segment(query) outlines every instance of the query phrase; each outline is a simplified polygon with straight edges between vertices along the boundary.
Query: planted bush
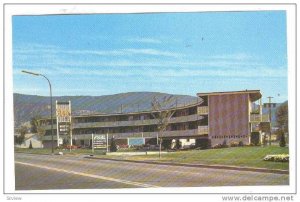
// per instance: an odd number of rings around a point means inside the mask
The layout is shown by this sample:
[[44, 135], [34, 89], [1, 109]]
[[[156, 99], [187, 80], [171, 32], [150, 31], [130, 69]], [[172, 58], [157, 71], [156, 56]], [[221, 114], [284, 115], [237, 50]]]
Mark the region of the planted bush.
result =
[[211, 148], [214, 149], [218, 149], [223, 148], [223, 145], [222, 144], [219, 144], [215, 145]]
[[231, 142], [230, 145], [230, 147], [238, 147], [239, 145], [239, 143], [237, 142]]
[[211, 140], [207, 138], [204, 139], [204, 138], [200, 139], [196, 139], [196, 142], [195, 147], [202, 149], [207, 149], [211, 148]]
[[269, 155], [265, 156], [263, 160], [265, 161], [280, 162], [288, 162], [289, 160], [289, 154], [279, 154], [277, 155]]

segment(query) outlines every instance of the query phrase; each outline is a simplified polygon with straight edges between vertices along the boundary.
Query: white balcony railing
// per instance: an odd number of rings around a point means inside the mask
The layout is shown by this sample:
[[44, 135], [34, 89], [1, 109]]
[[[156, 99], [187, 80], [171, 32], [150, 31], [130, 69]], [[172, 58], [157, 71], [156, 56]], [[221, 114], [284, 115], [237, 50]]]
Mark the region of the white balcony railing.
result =
[[250, 117], [250, 122], [268, 122], [270, 121], [269, 116], [268, 114], [261, 114], [263, 115], [259, 114], [251, 114]]
[[202, 106], [197, 108], [198, 115], [208, 114], [208, 110], [209, 112], [208, 107], [209, 106]]
[[208, 126], [198, 126], [198, 135], [201, 135], [208, 134], [209, 130]]

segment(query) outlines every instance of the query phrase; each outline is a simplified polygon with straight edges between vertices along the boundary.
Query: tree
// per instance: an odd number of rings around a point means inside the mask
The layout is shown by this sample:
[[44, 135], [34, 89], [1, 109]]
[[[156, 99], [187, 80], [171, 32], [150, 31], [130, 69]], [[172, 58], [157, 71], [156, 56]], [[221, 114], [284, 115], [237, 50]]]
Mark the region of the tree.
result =
[[33, 133], [37, 133], [37, 129], [39, 124], [38, 119], [38, 117], [36, 116], [30, 119], [32, 120], [30, 122], [31, 126], [31, 132]]
[[153, 118], [157, 120], [157, 126], [159, 142], [159, 158], [161, 158], [161, 154], [162, 140], [163, 142], [162, 138], [164, 131], [166, 131], [168, 124], [169, 126], [170, 119], [173, 115], [175, 112], [175, 110], [172, 110], [173, 105], [174, 107], [174, 102], [171, 106], [167, 107], [170, 103], [173, 96], [167, 96], [163, 97], [162, 101], [160, 101], [155, 97], [154, 97], [152, 102], [151, 103], [152, 107], [152, 111], [151, 116], [152, 114]]
[[114, 137], [112, 137], [111, 140], [110, 148], [110, 152], [116, 152], [117, 151], [117, 147]]
[[276, 111], [276, 117], [277, 123], [281, 131], [282, 130], [284, 132], [288, 133], [288, 103], [287, 101], [285, 102], [278, 107]]
[[285, 147], [286, 145], [285, 136], [283, 131], [280, 131], [281, 135], [279, 144], [281, 148], [282, 147]]
[[23, 125], [24, 126], [22, 126], [16, 131], [20, 134], [19, 136], [15, 136], [15, 140], [14, 138], [16, 144], [20, 145], [24, 142], [25, 138], [25, 134], [26, 134], [28, 129], [27, 127]]
[[29, 149], [33, 149], [32, 142], [30, 139]]
[[30, 121], [31, 127], [31, 132], [33, 133], [37, 133], [38, 137], [38, 139], [41, 139], [42, 136], [44, 136], [46, 131], [45, 131], [44, 127], [41, 126], [41, 122], [39, 120], [41, 117], [38, 115], [36, 116], [30, 119], [32, 120]]

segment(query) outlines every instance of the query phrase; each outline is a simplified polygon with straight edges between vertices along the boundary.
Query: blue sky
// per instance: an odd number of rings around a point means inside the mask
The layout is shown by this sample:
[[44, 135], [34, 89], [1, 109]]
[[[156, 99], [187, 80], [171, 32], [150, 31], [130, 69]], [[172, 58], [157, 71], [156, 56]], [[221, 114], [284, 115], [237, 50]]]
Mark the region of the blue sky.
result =
[[265, 97], [272, 95], [275, 101], [279, 102], [287, 100], [287, 68], [286, 13], [282, 11], [264, 11], [260, 12], [228, 12], [129, 14], [67, 15], [32, 16], [13, 16], [13, 78], [14, 92], [26, 94], [48, 95], [48, 83], [41, 77], [35, 77], [21, 73], [23, 69], [44, 74], [51, 80], [53, 88], [53, 95], [102, 95], [140, 91], [150, 91], [190, 95], [195, 96], [197, 92], [228, 91], [251, 89], [260, 89]]

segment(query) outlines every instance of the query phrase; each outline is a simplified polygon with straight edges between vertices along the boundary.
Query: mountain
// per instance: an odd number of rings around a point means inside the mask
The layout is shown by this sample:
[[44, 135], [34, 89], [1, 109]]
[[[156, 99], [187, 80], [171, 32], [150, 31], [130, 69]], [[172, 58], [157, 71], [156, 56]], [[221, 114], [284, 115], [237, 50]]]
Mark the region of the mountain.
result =
[[[121, 111], [124, 113], [142, 111], [146, 111], [151, 110], [151, 103], [154, 97], [161, 101], [166, 97], [171, 97], [169, 104], [165, 106], [166, 108], [173, 106], [177, 103], [177, 106], [180, 106], [188, 104], [197, 102], [198, 98], [194, 96], [182, 95], [175, 95], [163, 93], [153, 92], [129, 92], [120, 94], [97, 96], [53, 96], [53, 112], [55, 115], [55, 101], [71, 101], [72, 115], [94, 114], [105, 113], [121, 113]], [[32, 117], [40, 116], [44, 117], [46, 116], [50, 116], [50, 97], [45, 96], [29, 95], [14, 93], [14, 110], [15, 128], [25, 122], [30, 121]]]

